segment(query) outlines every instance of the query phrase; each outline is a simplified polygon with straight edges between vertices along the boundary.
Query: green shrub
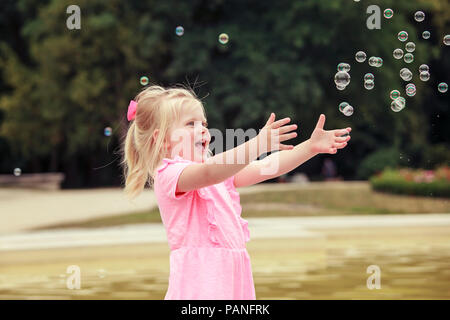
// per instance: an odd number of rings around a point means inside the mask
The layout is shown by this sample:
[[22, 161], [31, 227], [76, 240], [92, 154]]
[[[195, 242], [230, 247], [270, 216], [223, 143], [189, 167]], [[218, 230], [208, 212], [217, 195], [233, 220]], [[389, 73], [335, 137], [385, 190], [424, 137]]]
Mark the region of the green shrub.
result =
[[399, 151], [394, 148], [384, 148], [376, 151], [367, 156], [361, 163], [358, 168], [357, 173], [358, 178], [363, 179], [367, 179], [371, 176], [380, 172], [387, 168], [395, 168], [399, 163]]
[[444, 197], [446, 198], [450, 197], [450, 184], [449, 175], [450, 169], [447, 167], [442, 167], [434, 172], [430, 170], [414, 170], [406, 169], [396, 170], [388, 169], [377, 175], [370, 178], [370, 182], [373, 189], [377, 191], [420, 196]]

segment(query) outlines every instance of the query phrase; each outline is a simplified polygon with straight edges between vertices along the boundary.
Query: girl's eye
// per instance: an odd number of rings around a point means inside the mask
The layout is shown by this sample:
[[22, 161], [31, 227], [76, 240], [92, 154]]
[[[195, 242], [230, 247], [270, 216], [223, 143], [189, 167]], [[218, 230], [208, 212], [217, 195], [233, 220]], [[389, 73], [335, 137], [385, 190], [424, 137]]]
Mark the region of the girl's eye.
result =
[[[189, 123], [188, 121], [188, 125], [192, 125], [193, 126], [195, 124], [194, 121], [190, 121]], [[204, 123], [202, 123], [204, 127], [208, 127], [208, 123], [202, 122]]]

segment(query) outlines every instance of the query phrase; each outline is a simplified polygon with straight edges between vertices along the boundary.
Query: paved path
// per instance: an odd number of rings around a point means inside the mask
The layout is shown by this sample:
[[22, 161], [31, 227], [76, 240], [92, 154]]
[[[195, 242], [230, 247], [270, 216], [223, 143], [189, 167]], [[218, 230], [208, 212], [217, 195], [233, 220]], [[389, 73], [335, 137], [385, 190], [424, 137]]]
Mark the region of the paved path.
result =
[[[83, 221], [89, 219], [115, 215], [119, 215], [133, 212], [149, 210], [156, 206], [156, 199], [152, 190], [147, 189], [131, 203], [126, 197], [121, 188], [107, 188], [72, 190], [60, 190], [54, 191], [11, 188], [0, 188], [0, 234], [9, 234], [19, 232], [38, 227], [71, 222]], [[319, 188], [323, 185], [322, 181], [304, 184], [289, 183], [273, 184], [264, 183], [249, 187], [239, 189], [240, 194], [272, 190], [289, 190], [301, 188]], [[332, 182], [337, 187], [342, 186], [343, 188], [356, 187], [368, 184], [365, 182]]]
[[[320, 230], [360, 228], [419, 227], [450, 226], [450, 214], [402, 214], [401, 215], [355, 216], [307, 217], [248, 218], [251, 239], [266, 238], [306, 238], [323, 239], [324, 237]], [[165, 230], [162, 224], [153, 223], [149, 224], [129, 225], [96, 229], [72, 229], [29, 232], [0, 236], [0, 252], [15, 250], [95, 246], [127, 244], [167, 242]]]

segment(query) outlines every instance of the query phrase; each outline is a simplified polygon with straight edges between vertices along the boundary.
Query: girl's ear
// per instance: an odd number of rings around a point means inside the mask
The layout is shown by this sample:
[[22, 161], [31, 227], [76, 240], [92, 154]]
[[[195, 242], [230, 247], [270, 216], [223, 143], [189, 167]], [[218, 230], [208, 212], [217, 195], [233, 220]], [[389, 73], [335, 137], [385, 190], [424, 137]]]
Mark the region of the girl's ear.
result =
[[[160, 131], [159, 129], [155, 129], [152, 135], [152, 142], [155, 143], [158, 137]], [[164, 141], [164, 142], [166, 149], [169, 149], [170, 148], [170, 144], [166, 141]]]

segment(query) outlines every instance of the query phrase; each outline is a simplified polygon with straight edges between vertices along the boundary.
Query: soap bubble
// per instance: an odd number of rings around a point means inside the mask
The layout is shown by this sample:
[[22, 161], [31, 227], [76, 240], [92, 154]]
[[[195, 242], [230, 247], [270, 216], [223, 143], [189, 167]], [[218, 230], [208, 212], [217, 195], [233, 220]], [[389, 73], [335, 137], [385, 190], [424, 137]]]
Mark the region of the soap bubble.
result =
[[414, 18], [417, 22], [421, 22], [424, 21], [425, 17], [425, 13], [421, 11], [417, 11], [414, 16]]
[[395, 111], [393, 112], [398, 112], [402, 110], [405, 106], [406, 105], [406, 101], [403, 97], [399, 97], [391, 102], [391, 110]]
[[405, 89], [406, 93], [407, 96], [411, 97], [415, 95], [416, 93], [416, 86], [414, 84], [410, 83], [411, 84], [407, 84]]
[[371, 73], [366, 73], [364, 77], [364, 81], [368, 81], [369, 80], [373, 81], [374, 79], [374, 75]]
[[443, 39], [443, 42], [446, 46], [450, 46], [450, 35], [445, 35]]
[[229, 38], [228, 34], [224, 33], [221, 33], [219, 36], [219, 43], [223, 44], [227, 44], [229, 40]]
[[148, 84], [149, 82], [149, 78], [145, 76], [142, 76], [140, 79], [140, 84], [144, 86]]
[[112, 129], [110, 127], [106, 127], [104, 130], [104, 135], [107, 136], [111, 136], [112, 132]]
[[378, 58], [373, 56], [369, 58], [368, 63], [371, 66], [375, 67], [378, 63]]
[[414, 42], [408, 42], [405, 46], [405, 50], [408, 52], [413, 52], [415, 51], [415, 47], [416, 47]]
[[372, 80], [368, 80], [364, 82], [364, 87], [368, 90], [372, 90], [374, 87], [374, 81]]
[[339, 63], [337, 67], [337, 69], [338, 71], [349, 72], [351, 67], [350, 66], [349, 64], [345, 63]]
[[350, 82], [351, 77], [350, 76], [347, 72], [343, 71], [340, 71], [336, 73], [334, 80], [337, 86], [338, 85], [342, 85], [347, 86]]
[[388, 8], [384, 10], [384, 17], [387, 19], [389, 19], [393, 17], [394, 13], [392, 9]]
[[400, 71], [400, 77], [405, 81], [410, 81], [412, 78], [412, 72], [407, 68], [402, 68]]
[[410, 53], [406, 53], [404, 56], [404, 61], [407, 63], [412, 63], [414, 60], [414, 55]]
[[403, 42], [407, 40], [408, 38], [408, 33], [405, 31], [400, 31], [398, 34], [398, 39]]
[[102, 269], [98, 269], [100, 270], [97, 270], [97, 274], [99, 278], [105, 278], [107, 274], [106, 270]]
[[442, 93], [443, 93], [447, 92], [448, 88], [448, 87], [447, 83], [443, 82], [441, 83], [439, 83], [438, 87], [438, 91]]
[[398, 48], [393, 51], [393, 55], [395, 59], [399, 59], [403, 58], [403, 50]]
[[375, 67], [381, 67], [383, 64], [383, 59], [379, 57], [377, 57], [377, 61], [376, 62]]
[[428, 31], [424, 31], [422, 34], [423, 39], [429, 39], [431, 35], [432, 34]]
[[341, 90], [341, 91], [345, 89], [346, 87], [347, 86], [343, 85], [336, 84], [336, 88], [339, 90]]
[[401, 95], [399, 90], [392, 90], [390, 94], [390, 98], [393, 100], [397, 99]]
[[423, 64], [419, 67], [419, 71], [420, 73], [425, 72], [429, 72], [429, 66], [425, 64]]
[[351, 105], [347, 105], [343, 110], [342, 114], [343, 113], [346, 116], [350, 116], [352, 115], [354, 110], [352, 106]]
[[181, 36], [184, 34], [184, 28], [181, 26], [177, 26], [175, 31], [176, 33], [176, 35]]
[[367, 56], [366, 57], [366, 53], [362, 51], [358, 51], [355, 55], [355, 58], [357, 62], [361, 63], [365, 61]]
[[420, 72], [420, 73], [419, 77], [421, 81], [428, 81], [430, 78], [430, 73], [427, 71], [423, 71], [425, 72]]
[[341, 102], [339, 105], [339, 111], [342, 112], [343, 112], [344, 108], [350, 104], [346, 102]]
[[19, 168], [15, 168], [13, 172], [15, 176], [20, 176], [21, 174], [21, 169]]

